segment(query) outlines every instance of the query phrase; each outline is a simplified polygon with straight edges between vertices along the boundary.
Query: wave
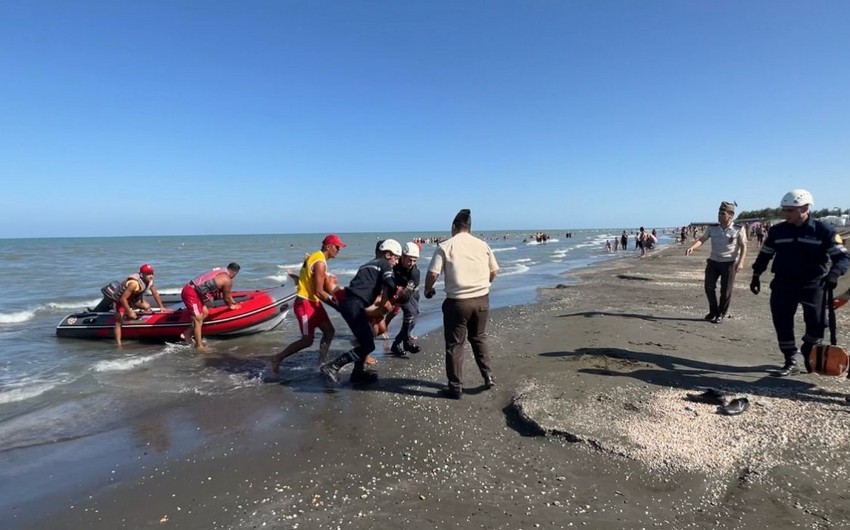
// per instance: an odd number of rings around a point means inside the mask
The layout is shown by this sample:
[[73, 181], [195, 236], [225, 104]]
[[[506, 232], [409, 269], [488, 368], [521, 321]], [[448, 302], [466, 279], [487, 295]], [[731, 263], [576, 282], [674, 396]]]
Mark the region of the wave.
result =
[[274, 281], [277, 283], [282, 284], [286, 284], [290, 279], [288, 275], [286, 274], [283, 274], [279, 275], [274, 275], [266, 276], [265, 279], [269, 279]]
[[80, 302], [71, 302], [63, 303], [51, 302], [46, 304], [46, 308], [51, 309], [60, 309], [64, 310], [71, 309], [77, 309], [89, 307], [92, 307], [98, 304], [103, 298], [98, 298]]
[[522, 258], [520, 259], [514, 260], [513, 263], [525, 263], [530, 262], [533, 260], [530, 258]]
[[33, 309], [4, 313], [0, 313], [0, 324], [13, 324], [26, 322], [34, 318], [37, 313], [47, 311], [55, 311], [60, 310], [64, 311], [71, 310], [80, 310], [97, 305], [101, 300], [101, 298], [68, 302], [51, 302], [38, 306]]
[[151, 355], [121, 359], [100, 361], [94, 365], [93, 370], [97, 372], [120, 371], [124, 371], [129, 370], [146, 363], [153, 361], [153, 360], [166, 354], [168, 350]]
[[337, 276], [344, 275], [348, 275], [353, 276], [357, 274], [358, 270], [359, 269], [344, 269], [336, 271], [331, 271], [331, 273], [337, 275]]
[[495, 252], [499, 252], [513, 250], [517, 250], [517, 247], [506, 247], [504, 248], [496, 248], [492, 249], [494, 253]]
[[518, 264], [514, 267], [511, 267], [504, 271], [500, 270], [498, 276], [507, 276], [526, 273], [530, 270], [530, 267], [522, 264]]
[[294, 272], [298, 270], [303, 266], [303, 262], [298, 262], [300, 263], [294, 264], [277, 265], [278, 268], [284, 270], [290, 269]]
[[0, 405], [26, 400], [36, 397], [44, 393], [57, 386], [60, 383], [47, 383], [27, 386], [6, 391], [0, 393]]
[[28, 310], [26, 311], [22, 311], [7, 313], [0, 313], [0, 324], [5, 324], [20, 323], [25, 322], [32, 319], [36, 315], [37, 310]]

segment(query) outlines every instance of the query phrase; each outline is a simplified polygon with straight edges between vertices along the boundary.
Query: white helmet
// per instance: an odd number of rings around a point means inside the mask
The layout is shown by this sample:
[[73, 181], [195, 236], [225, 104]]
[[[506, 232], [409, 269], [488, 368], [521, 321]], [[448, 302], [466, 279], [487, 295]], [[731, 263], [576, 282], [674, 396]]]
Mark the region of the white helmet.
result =
[[399, 242], [393, 239], [387, 239], [380, 245], [379, 249], [381, 252], [388, 251], [395, 255], [400, 257], [402, 254], [402, 248]]
[[417, 244], [413, 242], [407, 242], [403, 248], [403, 254], [410, 257], [419, 258], [420, 254], [420, 250]]
[[809, 191], [802, 189], [794, 189], [784, 195], [781, 201], [781, 207], [800, 207], [806, 205], [813, 206], [813, 197]]

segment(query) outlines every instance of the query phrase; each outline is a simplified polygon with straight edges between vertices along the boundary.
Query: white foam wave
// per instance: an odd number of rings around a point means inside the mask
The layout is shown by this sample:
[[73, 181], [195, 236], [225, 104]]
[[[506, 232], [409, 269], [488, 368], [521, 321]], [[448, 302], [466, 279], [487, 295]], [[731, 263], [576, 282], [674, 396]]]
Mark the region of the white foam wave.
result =
[[162, 353], [168, 354], [182, 351], [190, 349], [192, 346], [185, 342], [180, 342], [174, 343], [166, 342]]
[[165, 355], [166, 351], [151, 355], [112, 360], [101, 361], [95, 364], [93, 368], [95, 372], [122, 371], [129, 370], [152, 361], [157, 358]]
[[337, 271], [332, 271], [332, 273], [338, 276], [342, 275], [346, 275], [355, 276], [358, 271], [358, 269], [345, 269]]
[[495, 252], [499, 252], [513, 250], [517, 250], [517, 247], [506, 247], [504, 248], [496, 248], [492, 249], [494, 253]]
[[598, 242], [594, 241], [594, 242], [587, 243], [583, 243], [576, 246], [575, 249], [590, 248], [600, 248], [605, 245], [600, 241]]
[[96, 305], [100, 302], [102, 298], [97, 298], [86, 301], [61, 303], [55, 302], [48, 303], [46, 307], [50, 309], [60, 309], [64, 310], [69, 309], [80, 309], [88, 307], [92, 307]]
[[45, 384], [31, 385], [26, 387], [16, 388], [8, 391], [0, 392], [0, 405], [21, 401], [35, 397], [44, 393], [58, 385], [58, 383], [43, 383]]
[[505, 270], [504, 271], [500, 270], [498, 276], [507, 276], [526, 273], [530, 270], [530, 267], [522, 264], [518, 264], [514, 267], [510, 267]]
[[303, 262], [299, 262], [301, 263], [291, 264], [277, 265], [277, 267], [283, 270], [291, 269], [294, 273], [294, 271], [299, 269], [303, 266]]
[[182, 290], [182, 287], [176, 287], [174, 288], [158, 289], [158, 292], [163, 295], [181, 294]]
[[37, 310], [25, 310], [27, 311], [22, 311], [7, 313], [0, 313], [0, 324], [5, 324], [20, 323], [25, 322], [32, 319], [35, 315]]
[[274, 281], [280, 284], [285, 284], [289, 279], [288, 275], [284, 274], [280, 274], [282, 275], [274, 275], [266, 276], [265, 279], [269, 279]]
[[530, 258], [523, 258], [512, 261], [515, 263], [523, 263], [530, 262], [533, 260]]

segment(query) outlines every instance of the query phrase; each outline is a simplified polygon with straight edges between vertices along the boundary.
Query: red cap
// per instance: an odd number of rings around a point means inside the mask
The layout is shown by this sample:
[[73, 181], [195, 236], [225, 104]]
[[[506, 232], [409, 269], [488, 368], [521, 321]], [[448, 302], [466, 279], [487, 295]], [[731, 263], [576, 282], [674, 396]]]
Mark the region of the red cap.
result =
[[323, 239], [322, 244], [323, 246], [328, 245], [334, 245], [340, 248], [342, 248], [346, 246], [340, 238], [335, 234], [329, 234]]
[[148, 264], [144, 264], [140, 267], [139, 272], [142, 274], [154, 274], [154, 270], [153, 267]]

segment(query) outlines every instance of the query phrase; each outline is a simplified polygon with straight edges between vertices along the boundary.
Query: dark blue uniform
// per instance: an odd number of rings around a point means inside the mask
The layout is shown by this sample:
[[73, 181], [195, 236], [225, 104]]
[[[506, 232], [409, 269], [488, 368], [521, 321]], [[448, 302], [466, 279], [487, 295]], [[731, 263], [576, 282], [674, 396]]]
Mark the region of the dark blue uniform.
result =
[[357, 346], [320, 367], [321, 371], [335, 382], [338, 380], [338, 372], [341, 367], [351, 362], [355, 362], [352, 374], [352, 383], [362, 379], [368, 375], [363, 368], [366, 358], [375, 348], [374, 338], [366, 310], [386, 286], [391, 293], [395, 288], [392, 268], [387, 260], [381, 256], [362, 265], [344, 292], [344, 296], [338, 298], [337, 308], [357, 340]]
[[361, 370], [366, 358], [375, 348], [374, 338], [371, 325], [365, 311], [375, 300], [385, 286], [393, 293], [395, 286], [392, 268], [387, 260], [383, 258], [376, 258], [362, 265], [346, 289], [346, 294], [339, 304], [339, 310], [358, 342], [358, 346], [351, 351], [356, 354], [355, 365], [355, 370]]
[[393, 344], [395, 346], [401, 345], [404, 350], [418, 352], [419, 348], [412, 344], [410, 340], [410, 333], [415, 325], [416, 319], [419, 313], [419, 288], [421, 277], [420, 270], [415, 266], [407, 269], [400, 263], [393, 268], [396, 285], [405, 288], [406, 301], [399, 304], [403, 314], [403, 321], [402, 326], [398, 334], [395, 338]]
[[832, 227], [809, 217], [799, 228], [787, 221], [771, 227], [764, 243], [753, 265], [754, 274], [759, 275], [765, 271], [769, 262], [773, 258], [770, 304], [773, 322], [776, 331], [779, 347], [785, 356], [786, 367], [794, 365], [797, 350], [794, 332], [794, 317], [798, 305], [802, 305], [805, 324], [805, 331], [801, 353], [806, 357], [813, 346], [821, 342], [824, 331], [824, 297], [822, 281], [830, 271], [837, 276], [844, 275], [850, 266], [850, 258], [841, 238]]

